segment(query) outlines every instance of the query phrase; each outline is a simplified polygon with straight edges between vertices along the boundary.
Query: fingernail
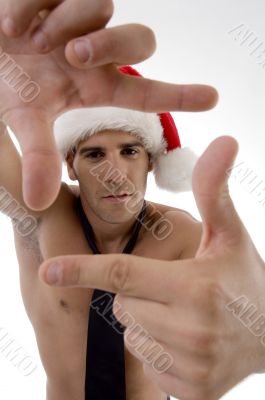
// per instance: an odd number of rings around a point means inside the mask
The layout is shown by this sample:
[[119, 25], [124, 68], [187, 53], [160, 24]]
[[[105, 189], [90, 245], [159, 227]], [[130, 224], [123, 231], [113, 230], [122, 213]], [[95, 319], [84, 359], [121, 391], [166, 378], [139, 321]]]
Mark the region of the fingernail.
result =
[[2, 29], [5, 34], [9, 36], [17, 33], [17, 30], [14, 21], [9, 17], [5, 17], [7, 18], [4, 18], [1, 24]]
[[37, 31], [32, 37], [33, 40], [35, 45], [38, 49], [39, 50], [43, 51], [47, 51], [49, 47], [47, 39], [45, 35], [42, 31]]
[[58, 264], [51, 264], [48, 268], [48, 269], [46, 273], [47, 282], [53, 284], [57, 283], [61, 280], [62, 276], [62, 266]]
[[76, 40], [74, 44], [74, 49], [77, 56], [79, 60], [83, 63], [88, 61], [90, 57], [90, 47], [86, 41], [82, 40]]

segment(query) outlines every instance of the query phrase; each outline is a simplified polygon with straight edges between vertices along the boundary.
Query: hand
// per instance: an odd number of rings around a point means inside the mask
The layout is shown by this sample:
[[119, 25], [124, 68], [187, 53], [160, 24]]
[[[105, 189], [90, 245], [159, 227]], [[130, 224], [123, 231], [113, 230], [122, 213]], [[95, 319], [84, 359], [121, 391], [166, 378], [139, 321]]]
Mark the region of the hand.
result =
[[[110, 62], [113, 56], [113, 61], [118, 62], [117, 48], [110, 52], [105, 65], [87, 70], [78, 70], [67, 63], [64, 54], [64, 46], [60, 46], [47, 54], [38, 54], [31, 48], [30, 34], [39, 24], [42, 19], [38, 16], [31, 21], [30, 28], [18, 37], [11, 39], [0, 33], [0, 79], [0, 116], [6, 124], [10, 126], [19, 141], [23, 155], [23, 194], [26, 204], [33, 209], [44, 209], [53, 203], [59, 191], [61, 175], [61, 168], [59, 155], [56, 148], [52, 130], [52, 123], [59, 114], [69, 109], [84, 106], [95, 106], [112, 105], [150, 111], [178, 110], [185, 111], [198, 111], [210, 109], [216, 103], [217, 93], [213, 88], [203, 85], [174, 85], [133, 77], [126, 76], [118, 71], [116, 65]], [[108, 37], [121, 44], [121, 60], [125, 61], [130, 49], [130, 61], [137, 60], [146, 42], [153, 43], [148, 30], [132, 25], [126, 34], [121, 35], [125, 28], [113, 28], [108, 36], [107, 31], [99, 33], [102, 41], [102, 46], [108, 45]], [[28, 77], [29, 83], [21, 81], [21, 77]], [[101, 44], [95, 39], [96, 46]], [[18, 10], [15, 6], [12, 10]]]
[[64, 44], [73, 38], [104, 28], [110, 19], [113, 13], [113, 0], [21, 0], [18, 2], [15, 0], [0, 0], [0, 19], [2, 32], [9, 37], [18, 37], [24, 34], [28, 29], [36, 17], [42, 17], [35, 26], [30, 35], [32, 45], [37, 51], [46, 52]]
[[[261, 334], [265, 332], [264, 322], [254, 322], [257, 318], [265, 314], [265, 273], [264, 264], [240, 219], [229, 195], [227, 183], [228, 177], [227, 171], [232, 165], [237, 152], [237, 143], [233, 138], [225, 136], [219, 138], [212, 142], [198, 161], [193, 174], [193, 192], [202, 218], [203, 232], [199, 248], [194, 258], [180, 261], [162, 261], [127, 255], [60, 256], [44, 262], [40, 269], [40, 278], [50, 285], [48, 267], [55, 264], [60, 265], [57, 286], [97, 288], [117, 293], [114, 305], [120, 309], [114, 312], [118, 319], [126, 326], [125, 341], [128, 350], [143, 362], [146, 375], [156, 382], [163, 391], [183, 400], [208, 400], [217, 399], [248, 375], [263, 370], [265, 363], [265, 349], [261, 341]], [[131, 317], [124, 322], [123, 313], [131, 316], [168, 353], [173, 357], [173, 363], [166, 372], [158, 373], [128, 339], [131, 331]], [[245, 309], [241, 300], [234, 301], [242, 296], [258, 309], [254, 319], [244, 315], [244, 324], [240, 318]]]
[[[113, 62], [120, 64], [133, 64], [142, 61], [151, 56], [155, 49], [155, 38], [151, 29], [139, 24], [128, 24], [118, 27], [106, 29], [106, 25], [112, 16], [114, 7], [111, 0], [59, 0], [55, 1], [47, 0], [38, 1], [32, 0], [22, 0], [18, 2], [14, 0], [1, 0], [0, 17], [2, 32], [8, 37], [20, 37], [29, 30], [28, 43], [36, 52], [45, 53], [49, 52], [57, 47], [67, 44], [65, 48], [65, 55], [70, 64], [82, 68], [103, 65]], [[84, 55], [90, 59], [84, 63]]]

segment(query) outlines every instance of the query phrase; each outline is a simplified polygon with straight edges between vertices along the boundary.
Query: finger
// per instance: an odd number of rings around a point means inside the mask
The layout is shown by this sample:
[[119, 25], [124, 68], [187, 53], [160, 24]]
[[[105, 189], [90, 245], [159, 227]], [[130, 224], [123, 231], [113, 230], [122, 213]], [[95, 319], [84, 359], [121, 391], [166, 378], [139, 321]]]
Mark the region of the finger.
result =
[[32, 20], [38, 13], [41, 10], [52, 7], [61, 2], [63, 0], [37, 0], [39, 1], [26, 0], [22, 1], [12, 0], [7, 1], [2, 5], [0, 13], [2, 32], [8, 36], [15, 37], [25, 32], [30, 25]]
[[71, 41], [66, 46], [65, 54], [68, 61], [72, 66], [83, 69], [113, 63], [121, 65], [130, 64], [135, 64], [144, 60], [151, 56], [155, 50], [156, 45], [154, 33], [149, 28], [139, 24], [129, 24], [122, 26], [100, 30]]
[[215, 106], [218, 98], [217, 92], [213, 87], [205, 85], [199, 85], [195, 84], [191, 85], [181, 85], [165, 83], [153, 80], [131, 76], [120, 73], [120, 77], [117, 80], [116, 85], [113, 90], [113, 105], [115, 106], [129, 108], [135, 108], [143, 111], [152, 112], [181, 111], [205, 111]]
[[218, 97], [217, 91], [212, 87], [205, 85], [180, 85], [165, 83], [148, 79], [142, 77], [129, 75], [119, 71], [112, 63], [104, 66], [88, 71], [89, 79], [87, 86], [87, 90], [84, 90], [85, 75], [80, 82], [80, 89], [82, 92], [83, 105], [91, 106], [91, 77], [94, 73], [95, 90], [97, 91], [93, 95], [93, 106], [104, 106], [109, 105], [149, 112], [184, 111], [205, 111], [212, 107], [216, 104]]
[[204, 236], [202, 239], [205, 243], [207, 239], [205, 235], [209, 233], [213, 235], [220, 233], [228, 235], [236, 241], [240, 238], [239, 233], [243, 226], [234, 207], [232, 200], [229, 194], [228, 183], [229, 176], [227, 172], [232, 166], [238, 151], [238, 144], [234, 138], [228, 136], [224, 136], [216, 139], [211, 143], [196, 164], [193, 174], [193, 190], [196, 202], [201, 215], [204, 229]]
[[[116, 317], [124, 326], [131, 328], [136, 324], [138, 324], [144, 329], [152, 333], [156, 340], [163, 340], [164, 337], [163, 333], [164, 329], [164, 323], [162, 326], [161, 321], [171, 321], [172, 315], [172, 310], [169, 311], [168, 307], [164, 304], [140, 298], [126, 296], [118, 294], [115, 297], [113, 310]], [[156, 316], [154, 319], [154, 315]]]
[[36, 113], [28, 112], [24, 110], [14, 110], [15, 117], [7, 117], [8, 124], [16, 136], [20, 144], [23, 157], [23, 166], [22, 170], [23, 178], [23, 195], [25, 203], [31, 208], [35, 210], [43, 210], [52, 204], [58, 195], [61, 179], [61, 160], [57, 150], [51, 126], [44, 118]]
[[33, 44], [36, 49], [42, 53], [47, 52], [56, 47], [65, 43], [71, 39], [99, 29], [105, 26], [111, 17], [113, 12], [113, 5], [112, 0], [65, 0], [52, 11], [33, 34]]
[[[59, 286], [96, 288], [115, 293], [125, 294], [132, 297], [138, 297], [164, 303], [176, 296], [177, 287], [179, 286], [181, 292], [181, 283], [172, 278], [177, 266], [174, 262], [174, 266], [169, 262], [122, 254], [112, 254], [110, 255], [95, 255], [89, 256], [85, 255], [57, 257], [46, 261], [42, 264], [39, 271], [41, 279], [47, 283]], [[59, 272], [55, 273], [55, 266], [59, 267]], [[178, 262], [185, 267], [183, 262]]]

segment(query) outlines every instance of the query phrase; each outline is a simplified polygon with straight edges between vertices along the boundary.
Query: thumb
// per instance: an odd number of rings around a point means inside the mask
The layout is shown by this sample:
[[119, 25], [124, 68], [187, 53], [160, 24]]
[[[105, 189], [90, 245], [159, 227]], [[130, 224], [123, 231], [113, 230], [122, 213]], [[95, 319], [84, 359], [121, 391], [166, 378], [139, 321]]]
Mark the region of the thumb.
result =
[[51, 125], [41, 112], [29, 110], [19, 110], [15, 109], [10, 116], [10, 113], [5, 123], [10, 127], [18, 139], [21, 149], [23, 158], [22, 162], [23, 196], [25, 202], [31, 209], [38, 210], [42, 210], [48, 207], [53, 203], [57, 196], [59, 191], [61, 180], [61, 160], [55, 142]]
[[208, 147], [199, 159], [193, 171], [192, 184], [194, 196], [203, 222], [204, 236], [207, 233], [212, 236], [213, 234], [224, 233], [232, 235], [238, 234], [238, 230], [242, 223], [235, 209], [231, 198], [229, 194], [228, 183], [229, 176], [227, 172], [234, 162], [238, 151], [238, 144], [236, 140], [229, 136], [223, 136], [214, 140]]

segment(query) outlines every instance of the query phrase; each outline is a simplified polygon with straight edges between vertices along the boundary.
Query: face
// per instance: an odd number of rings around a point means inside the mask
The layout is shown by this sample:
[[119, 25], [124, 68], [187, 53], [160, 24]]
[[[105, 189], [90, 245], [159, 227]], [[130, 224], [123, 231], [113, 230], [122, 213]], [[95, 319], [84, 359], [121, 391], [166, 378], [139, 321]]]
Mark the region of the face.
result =
[[68, 173], [71, 180], [78, 180], [81, 194], [92, 212], [103, 221], [111, 223], [120, 223], [128, 221], [140, 212], [146, 188], [147, 178], [147, 174], [152, 168], [149, 157], [140, 140], [134, 136], [122, 131], [106, 131], [108, 130], [96, 134], [80, 143], [79, 144], [74, 154], [68, 155], [67, 160]]

